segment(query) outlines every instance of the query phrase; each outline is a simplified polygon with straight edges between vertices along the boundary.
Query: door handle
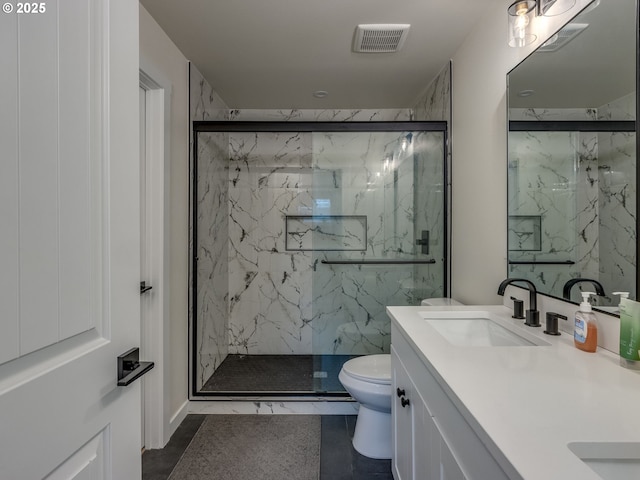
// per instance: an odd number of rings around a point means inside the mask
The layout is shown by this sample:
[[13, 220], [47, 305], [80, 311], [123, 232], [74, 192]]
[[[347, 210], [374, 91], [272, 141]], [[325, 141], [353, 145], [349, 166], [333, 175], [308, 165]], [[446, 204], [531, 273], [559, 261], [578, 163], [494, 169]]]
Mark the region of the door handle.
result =
[[118, 386], [127, 386], [137, 379], [151, 370], [154, 366], [154, 362], [139, 362], [139, 348], [132, 348], [132, 349], [117, 357]]
[[140, 294], [146, 293], [148, 291], [152, 289], [152, 286], [150, 285], [146, 285], [146, 283], [145, 281], [141, 281], [140, 284]]

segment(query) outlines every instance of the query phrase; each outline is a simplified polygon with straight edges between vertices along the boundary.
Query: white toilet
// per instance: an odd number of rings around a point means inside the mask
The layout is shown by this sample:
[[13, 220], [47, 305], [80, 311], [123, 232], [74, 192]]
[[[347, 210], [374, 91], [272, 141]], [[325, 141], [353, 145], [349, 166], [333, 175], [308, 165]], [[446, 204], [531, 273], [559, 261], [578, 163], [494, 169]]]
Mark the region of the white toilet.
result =
[[391, 459], [391, 361], [389, 353], [356, 357], [344, 363], [339, 375], [339, 380], [347, 391], [360, 405], [353, 441], [353, 445], [356, 451], [367, 457], [378, 459]]
[[[339, 379], [346, 390], [360, 405], [353, 441], [353, 445], [356, 451], [367, 457], [378, 459], [390, 459], [392, 454], [391, 437], [391, 400], [392, 396], [391, 359], [389, 354], [377, 354], [358, 357], [345, 362], [339, 374]], [[434, 298], [422, 300], [421, 305], [427, 306], [462, 305], [455, 300], [448, 298]]]

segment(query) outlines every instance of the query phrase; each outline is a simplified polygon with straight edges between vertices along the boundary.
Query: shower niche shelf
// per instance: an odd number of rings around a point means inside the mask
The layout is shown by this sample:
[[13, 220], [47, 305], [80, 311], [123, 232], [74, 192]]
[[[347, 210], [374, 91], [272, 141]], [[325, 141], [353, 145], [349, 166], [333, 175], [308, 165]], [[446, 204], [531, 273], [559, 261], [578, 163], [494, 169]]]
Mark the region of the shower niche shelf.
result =
[[286, 251], [365, 251], [367, 247], [367, 215], [295, 215], [285, 217], [285, 233], [286, 237], [285, 246]]

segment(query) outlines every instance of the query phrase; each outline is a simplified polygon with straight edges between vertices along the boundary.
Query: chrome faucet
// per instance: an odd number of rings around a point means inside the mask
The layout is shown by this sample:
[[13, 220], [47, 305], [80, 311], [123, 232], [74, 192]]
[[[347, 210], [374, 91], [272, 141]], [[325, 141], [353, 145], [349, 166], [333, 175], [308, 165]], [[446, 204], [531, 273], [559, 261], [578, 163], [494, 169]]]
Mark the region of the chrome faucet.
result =
[[605, 292], [602, 284], [598, 281], [593, 279], [585, 278], [574, 278], [569, 280], [564, 284], [563, 289], [563, 298], [570, 301], [572, 287], [578, 283], [587, 282], [592, 283], [598, 296], [605, 296]]
[[529, 304], [529, 308], [525, 314], [525, 325], [533, 327], [540, 327], [539, 313], [537, 309], [537, 291], [535, 285], [530, 281], [526, 279], [510, 278], [503, 281], [499, 286], [497, 293], [503, 297], [505, 290], [508, 285], [517, 282], [525, 283], [530, 295]]

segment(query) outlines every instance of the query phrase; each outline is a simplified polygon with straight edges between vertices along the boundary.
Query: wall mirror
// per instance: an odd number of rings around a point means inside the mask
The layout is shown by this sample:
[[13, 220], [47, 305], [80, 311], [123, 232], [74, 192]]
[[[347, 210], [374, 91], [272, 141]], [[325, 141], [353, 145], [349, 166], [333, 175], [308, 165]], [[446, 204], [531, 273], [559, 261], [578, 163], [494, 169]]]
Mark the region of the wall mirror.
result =
[[[638, 299], [638, 243], [637, 146], [638, 26], [638, 0], [599, 1], [595, 0], [508, 74], [508, 277], [533, 280], [540, 293], [559, 298], [568, 298], [563, 288], [569, 280], [579, 278], [595, 279], [603, 288], [606, 295], [595, 297], [596, 308], [616, 314], [619, 301], [614, 292], [629, 292], [631, 298]], [[584, 281], [571, 287], [569, 299], [578, 303], [580, 290], [593, 291], [595, 286]]]

